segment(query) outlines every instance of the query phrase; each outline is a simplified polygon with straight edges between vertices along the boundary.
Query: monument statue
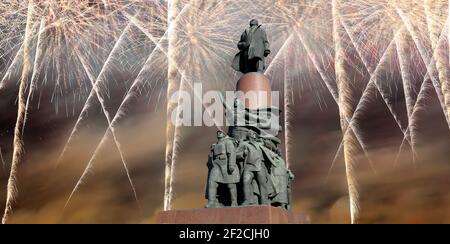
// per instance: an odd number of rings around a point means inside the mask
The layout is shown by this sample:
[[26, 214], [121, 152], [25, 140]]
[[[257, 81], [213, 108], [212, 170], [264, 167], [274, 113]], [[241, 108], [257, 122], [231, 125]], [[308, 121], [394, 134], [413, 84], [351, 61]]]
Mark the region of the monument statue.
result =
[[206, 186], [205, 196], [208, 202], [204, 210], [173, 210], [161, 212], [157, 218], [159, 223], [182, 224], [190, 223], [201, 224], [261, 224], [265, 223], [282, 224], [291, 224], [309, 223], [309, 217], [295, 214], [291, 210], [292, 203], [291, 196], [294, 176], [284, 160], [280, 149], [281, 141], [278, 137], [282, 129], [280, 122], [281, 109], [273, 103], [273, 99], [279, 99], [278, 94], [273, 94], [270, 79], [264, 75], [265, 65], [265, 59], [270, 53], [269, 44], [266, 33], [259, 24], [257, 20], [251, 20], [250, 25], [242, 35], [238, 45], [240, 51], [233, 61], [232, 68], [243, 73], [236, 86], [236, 93], [233, 101], [223, 100], [228, 126], [228, 133], [217, 131], [217, 142], [211, 146], [208, 158], [208, 176]]
[[273, 206], [278, 206], [287, 209], [291, 209], [291, 194], [290, 190], [292, 181], [294, 177], [293, 173], [286, 167], [286, 164], [282, 157], [278, 148], [274, 148], [270, 149], [271, 146], [273, 146], [271, 140], [264, 140], [266, 141], [265, 145], [270, 144], [270, 147], [262, 146], [261, 148], [265, 157], [266, 161], [270, 163], [267, 167], [269, 172], [269, 183], [269, 197]]
[[278, 107], [272, 107], [270, 80], [263, 74], [265, 69], [265, 59], [270, 53], [269, 44], [266, 33], [259, 24], [257, 20], [252, 20], [249, 27], [243, 33], [238, 45], [240, 51], [233, 61], [233, 68], [244, 73], [237, 85], [237, 91], [241, 93], [264, 91], [267, 97], [259, 97], [249, 101], [244, 98], [237, 96], [232, 107], [225, 103], [227, 117], [231, 123], [228, 135], [221, 131], [217, 133], [218, 142], [211, 147], [208, 162], [208, 177], [206, 195], [208, 202], [205, 208], [215, 208], [260, 205], [272, 206], [290, 210], [292, 205], [291, 196], [292, 182], [294, 175], [288, 168], [282, 157], [280, 146], [281, 142], [278, 138], [281, 128], [279, 118], [281, 112]]
[[238, 44], [238, 48], [240, 51], [235, 57], [233, 61], [232, 66], [235, 70], [241, 72], [245, 74], [251, 72], [255, 72], [264, 73], [265, 69], [265, 58], [271, 53], [270, 49], [270, 45], [265, 31], [256, 19], [250, 20], [250, 26], [244, 31]]
[[[261, 143], [258, 138], [255, 132], [250, 132], [248, 136], [248, 141], [243, 141], [239, 146], [243, 153], [245, 160], [243, 172], [243, 183], [244, 201], [241, 205], [268, 205], [270, 204], [268, 196], [268, 175], [267, 169], [264, 164], [264, 157], [263, 152], [261, 148]], [[259, 195], [259, 201], [255, 201], [254, 193], [255, 194]]]
[[217, 194], [219, 184], [225, 184], [228, 188], [231, 202], [231, 206], [238, 206], [237, 199], [237, 186], [236, 184], [240, 182], [240, 172], [236, 162], [236, 147], [233, 140], [230, 137], [226, 136], [224, 132], [220, 131], [217, 134], [218, 142], [212, 146], [208, 160], [207, 166], [209, 170], [207, 187], [206, 196], [208, 200], [207, 208], [222, 207], [223, 205], [218, 201]]

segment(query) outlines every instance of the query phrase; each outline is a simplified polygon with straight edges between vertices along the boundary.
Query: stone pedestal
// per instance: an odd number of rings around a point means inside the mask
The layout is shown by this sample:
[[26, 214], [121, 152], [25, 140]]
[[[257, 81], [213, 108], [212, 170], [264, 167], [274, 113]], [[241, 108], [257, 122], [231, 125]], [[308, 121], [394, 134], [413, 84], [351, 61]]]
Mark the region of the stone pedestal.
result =
[[[242, 76], [238, 82], [236, 87], [236, 91], [241, 93], [245, 96], [245, 100], [240, 101], [246, 106], [244, 107], [251, 109], [255, 109], [272, 106], [272, 93], [271, 84], [269, 80], [265, 75], [258, 73], [249, 73]], [[238, 98], [243, 99], [239, 95], [238, 93]]]
[[254, 206], [250, 207], [239, 207], [233, 208], [211, 209], [178, 210], [160, 212], [157, 216], [157, 223], [162, 224], [306, 224], [310, 223], [309, 219], [307, 216], [290, 212], [283, 209], [267, 206]]

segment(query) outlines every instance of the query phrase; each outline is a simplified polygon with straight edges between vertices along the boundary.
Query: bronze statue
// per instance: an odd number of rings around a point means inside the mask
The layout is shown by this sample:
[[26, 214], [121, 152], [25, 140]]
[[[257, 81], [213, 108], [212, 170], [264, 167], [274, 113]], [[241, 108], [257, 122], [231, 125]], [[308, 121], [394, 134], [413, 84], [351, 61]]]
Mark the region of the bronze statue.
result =
[[263, 153], [261, 149], [261, 143], [258, 139], [256, 132], [250, 132], [249, 135], [248, 140], [241, 143], [240, 147], [243, 148], [245, 160], [243, 172], [243, 183], [244, 201], [241, 205], [255, 205], [254, 196], [255, 190], [254, 183], [258, 184], [257, 185], [257, 190], [259, 194], [259, 201], [255, 204], [267, 205], [271, 205], [268, 196], [268, 174], [267, 169], [264, 163], [264, 158]]
[[265, 144], [261, 146], [261, 147], [265, 160], [270, 163], [267, 165], [269, 174], [269, 197], [272, 206], [283, 207], [281, 208], [290, 209], [291, 205], [291, 194], [290, 190], [291, 186], [291, 182], [294, 177], [293, 173], [286, 167], [286, 163], [282, 158], [278, 147], [274, 147], [270, 148], [266, 146], [267, 144], [272, 145], [276, 145], [272, 142], [270, 143], [266, 142], [272, 140], [266, 140]]
[[223, 184], [227, 186], [229, 190], [231, 201], [231, 206], [238, 206], [237, 197], [237, 186], [236, 184], [240, 182], [240, 172], [236, 162], [236, 147], [232, 138], [226, 136], [224, 132], [218, 130], [217, 135], [218, 142], [212, 146], [207, 165], [209, 170], [206, 196], [208, 200], [207, 208], [222, 207], [217, 198], [217, 193], [219, 184]]
[[[281, 141], [277, 138], [281, 129], [279, 121], [280, 110], [276, 107], [260, 105], [254, 108], [236, 98], [233, 108], [224, 102], [227, 118], [232, 124], [229, 128], [230, 137], [220, 130], [217, 135], [218, 142], [212, 146], [209, 157], [208, 164], [209, 169], [206, 196], [208, 200], [207, 208], [218, 208], [226, 206], [269, 205], [290, 210], [292, 205], [291, 196], [294, 175], [288, 168], [281, 154], [280, 147]], [[240, 52], [236, 57], [233, 63], [233, 68], [243, 73], [256, 72], [263, 73], [265, 69], [264, 64], [265, 59], [270, 53], [269, 43], [265, 32], [256, 20], [252, 20], [249, 27], [244, 31], [238, 45]], [[254, 82], [269, 82], [268, 79], [255, 79]], [[251, 92], [253, 85], [259, 85], [253, 82], [248, 88]], [[263, 76], [259, 74], [248, 74], [245, 76]], [[238, 86], [237, 91], [246, 90]]]
[[238, 44], [238, 48], [240, 51], [235, 57], [233, 61], [232, 67], [237, 71], [239, 71], [245, 74], [251, 72], [255, 72], [264, 73], [265, 69], [265, 58], [271, 54], [270, 45], [267, 36], [266, 32], [259, 23], [256, 19], [250, 20], [250, 26], [244, 31]]

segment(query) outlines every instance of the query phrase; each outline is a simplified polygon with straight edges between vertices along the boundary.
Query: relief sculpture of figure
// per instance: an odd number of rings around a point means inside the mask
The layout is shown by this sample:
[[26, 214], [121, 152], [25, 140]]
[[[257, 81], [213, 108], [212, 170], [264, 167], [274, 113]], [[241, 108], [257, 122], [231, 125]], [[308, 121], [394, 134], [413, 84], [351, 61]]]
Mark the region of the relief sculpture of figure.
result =
[[236, 163], [236, 147], [232, 138], [228, 137], [224, 132], [218, 130], [217, 135], [218, 142], [212, 146], [209, 156], [207, 165], [209, 170], [207, 186], [206, 197], [208, 201], [206, 208], [213, 208], [222, 207], [218, 200], [218, 193], [219, 184], [223, 184], [227, 186], [229, 190], [231, 199], [231, 206], [238, 206], [237, 197], [237, 185], [240, 181], [240, 171]]
[[247, 73], [254, 72], [264, 73], [265, 69], [265, 58], [270, 55], [270, 44], [268, 40], [266, 32], [259, 23], [256, 19], [250, 20], [250, 26], [244, 31], [238, 44], [238, 48], [240, 51], [235, 57], [232, 64], [233, 69], [234, 69], [245, 74]]

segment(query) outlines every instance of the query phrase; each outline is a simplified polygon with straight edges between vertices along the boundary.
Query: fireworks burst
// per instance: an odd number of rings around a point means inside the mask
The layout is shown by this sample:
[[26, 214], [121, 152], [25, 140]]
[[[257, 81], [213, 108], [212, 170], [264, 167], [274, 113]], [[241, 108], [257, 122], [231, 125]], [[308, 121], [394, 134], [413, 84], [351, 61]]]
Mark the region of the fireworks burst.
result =
[[[219, 1], [193, 0], [107, 0], [89, 1], [59, 0], [7, 0], [0, 3], [0, 93], [18, 84], [18, 114], [14, 137], [14, 144], [4, 222], [11, 212], [16, 194], [16, 175], [23, 156], [23, 136], [26, 132], [27, 112], [36, 105], [35, 96], [39, 98], [38, 105], [43, 94], [51, 93], [55, 111], [79, 116], [58, 159], [57, 166], [62, 162], [72, 143], [95, 106], [100, 105], [102, 115], [108, 123], [108, 127], [68, 199], [67, 206], [94, 166], [95, 161], [107, 141], [113, 140], [136, 201], [138, 197], [127, 162], [126, 156], [117, 131], [120, 123], [125, 119], [135, 97], [167, 97], [167, 109], [164, 210], [170, 210], [173, 205], [177, 160], [180, 148], [182, 128], [172, 124], [171, 119], [178, 103], [168, 100], [176, 92], [182, 90], [192, 92], [193, 82], [202, 82], [207, 89], [232, 90], [239, 75], [227, 68], [236, 51], [236, 41], [250, 18], [259, 18], [269, 33], [273, 50], [266, 73], [276, 87], [284, 87], [286, 157], [289, 164], [296, 164], [289, 156], [292, 147], [291, 122], [295, 97], [311, 91], [322, 108], [325, 96], [331, 96], [340, 110], [342, 139], [331, 168], [343, 153], [350, 201], [351, 222], [357, 223], [359, 213], [358, 191], [356, 178], [357, 156], [362, 153], [371, 162], [371, 156], [359, 122], [374, 96], [380, 95], [404, 138], [399, 150], [399, 155], [407, 145], [411, 150], [414, 160], [419, 156], [417, 149], [419, 129], [417, 125], [420, 110], [426, 107], [427, 90], [434, 90], [450, 129], [449, 38], [449, 8], [447, 0], [302, 0], [223, 0]], [[130, 83], [125, 84], [127, 91], [117, 110], [109, 108], [108, 101], [112, 84], [110, 76], [121, 67], [132, 71], [133, 77]], [[406, 121], [393, 104], [394, 96], [399, 83], [405, 96]], [[320, 75], [321, 82], [313, 82], [312, 75]]]

